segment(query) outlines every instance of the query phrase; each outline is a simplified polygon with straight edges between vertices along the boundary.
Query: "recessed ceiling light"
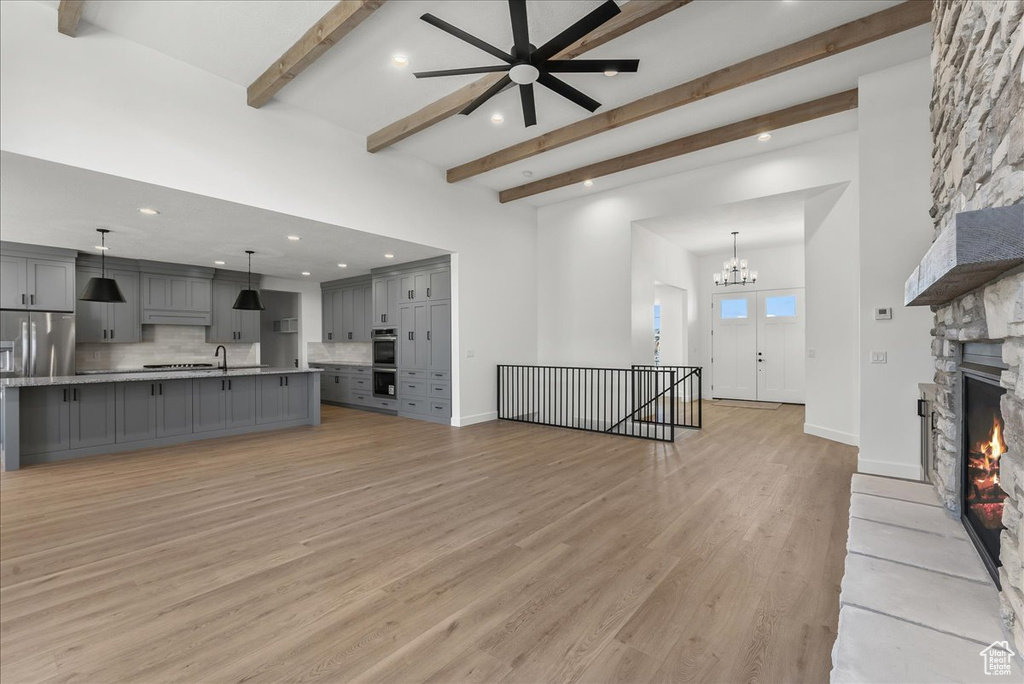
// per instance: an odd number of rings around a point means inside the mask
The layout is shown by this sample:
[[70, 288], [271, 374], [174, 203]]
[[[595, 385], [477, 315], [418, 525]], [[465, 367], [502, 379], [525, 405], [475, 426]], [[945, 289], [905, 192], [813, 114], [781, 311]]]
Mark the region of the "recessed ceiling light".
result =
[[141, 213], [145, 215], [150, 216], [158, 215], [160, 212], [154, 209], [150, 208], [143, 207], [138, 209], [139, 213]]
[[384, 254], [384, 256], [386, 259], [390, 259], [394, 258], [394, 254], [388, 253]]
[[533, 176], [533, 172], [529, 170], [524, 170], [522, 173], [523, 177], [529, 178]]
[[409, 60], [407, 56], [400, 54], [395, 54], [392, 58], [392, 63], [396, 66], [401, 67], [405, 67], [409, 65]]
[[491, 116], [491, 122], [495, 124], [499, 124], [503, 123], [504, 119], [503, 115], [499, 113], [496, 113]]
[[762, 142], [766, 142], [772, 138], [771, 134], [767, 132], [764, 132], [757, 136], [757, 140]]
[[289, 235], [288, 237], [287, 235], [287, 239], [291, 241], [298, 241], [301, 239], [300, 236], [293, 235]]
[[612, 77], [617, 75], [619, 71], [612, 69], [610, 69], [603, 72], [606, 77]]
[[593, 180], [588, 179], [584, 181], [583, 182], [584, 187], [588, 187], [588, 188], [593, 186]]
[[225, 261], [219, 260], [217, 260], [213, 262], [216, 265], [225, 265]]
[[301, 275], [305, 276], [309, 276], [312, 274], [309, 272], [305, 271], [301, 273], [303, 274]]
[[347, 264], [345, 263], [339, 263], [338, 266], [340, 268], [347, 268]]
[[102, 251], [106, 251], [110, 248], [102, 245], [100, 246], [95, 246], [96, 249]]

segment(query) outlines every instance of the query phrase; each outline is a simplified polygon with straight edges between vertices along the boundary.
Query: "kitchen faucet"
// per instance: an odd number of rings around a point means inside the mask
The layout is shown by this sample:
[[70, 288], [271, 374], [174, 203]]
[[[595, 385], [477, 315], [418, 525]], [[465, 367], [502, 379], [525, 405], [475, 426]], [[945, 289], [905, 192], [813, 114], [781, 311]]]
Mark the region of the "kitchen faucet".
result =
[[228, 370], [227, 361], [227, 354], [226, 349], [224, 345], [218, 345], [215, 352], [215, 358], [218, 358], [222, 349], [224, 351], [224, 355], [221, 367], [222, 370], [226, 371]]

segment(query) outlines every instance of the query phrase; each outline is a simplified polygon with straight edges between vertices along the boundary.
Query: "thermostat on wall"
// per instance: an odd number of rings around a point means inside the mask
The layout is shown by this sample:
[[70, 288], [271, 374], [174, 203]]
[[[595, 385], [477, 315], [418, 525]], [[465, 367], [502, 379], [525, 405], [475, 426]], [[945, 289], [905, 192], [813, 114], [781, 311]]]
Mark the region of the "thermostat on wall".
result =
[[890, 320], [892, 317], [892, 308], [876, 308], [874, 316], [876, 320]]

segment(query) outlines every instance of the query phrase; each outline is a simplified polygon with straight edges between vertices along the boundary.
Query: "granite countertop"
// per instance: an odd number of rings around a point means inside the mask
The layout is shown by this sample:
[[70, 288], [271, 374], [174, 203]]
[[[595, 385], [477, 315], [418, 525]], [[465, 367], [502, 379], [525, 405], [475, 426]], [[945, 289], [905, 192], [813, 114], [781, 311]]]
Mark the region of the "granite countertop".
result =
[[363, 367], [368, 368], [372, 367], [372, 363], [368, 362], [338, 362], [316, 361], [310, 361], [309, 364], [312, 367]]
[[[76, 371], [76, 375], [100, 375], [111, 374], [144, 373], [188, 372], [192, 371], [203, 372], [218, 372], [220, 369], [214, 364], [209, 367], [192, 369], [186, 368], [171, 369], [147, 368], [107, 369], [103, 370], [84, 370]], [[269, 364], [260, 364], [256, 365], [247, 365], [231, 366], [229, 370], [243, 370], [265, 368], [269, 368]]]
[[0, 387], [41, 387], [61, 385], [94, 384], [113, 382], [132, 382], [217, 377], [229, 377], [307, 373], [319, 373], [323, 370], [319, 368], [237, 368], [226, 371], [216, 370], [192, 370], [180, 371], [124, 373], [95, 374], [67, 376], [18, 378], [0, 379]]

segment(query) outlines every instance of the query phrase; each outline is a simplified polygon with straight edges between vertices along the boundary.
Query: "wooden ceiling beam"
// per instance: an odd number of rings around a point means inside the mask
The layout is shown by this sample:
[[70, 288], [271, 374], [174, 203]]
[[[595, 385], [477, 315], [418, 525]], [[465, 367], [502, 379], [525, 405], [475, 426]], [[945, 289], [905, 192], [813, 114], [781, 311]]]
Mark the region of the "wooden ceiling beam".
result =
[[[371, 134], [367, 139], [367, 151], [375, 153], [428, 128], [458, 113], [501, 78], [503, 73], [487, 75], [471, 83], [403, 118]], [[571, 59], [644, 25], [690, 2], [692, 0], [631, 0], [622, 5], [620, 13], [597, 29], [556, 55], [553, 59]]]
[[83, 9], [84, 0], [60, 0], [58, 8], [58, 29], [59, 33], [72, 37], [76, 37]]
[[318, 59], [331, 47], [342, 39], [384, 4], [384, 0], [341, 0], [247, 88], [247, 99], [249, 106], [256, 108], [263, 106], [283, 87]]
[[810, 63], [893, 35], [930, 22], [932, 0], [912, 0], [826, 31], [797, 42], [724, 68], [706, 75], [560, 128], [450, 169], [446, 173], [447, 182], [457, 182], [649, 117]]
[[843, 92], [678, 139], [639, 151], [592, 164], [516, 187], [501, 191], [498, 196], [501, 203], [512, 201], [690, 153], [856, 108], [858, 103], [858, 91], [854, 89]]

